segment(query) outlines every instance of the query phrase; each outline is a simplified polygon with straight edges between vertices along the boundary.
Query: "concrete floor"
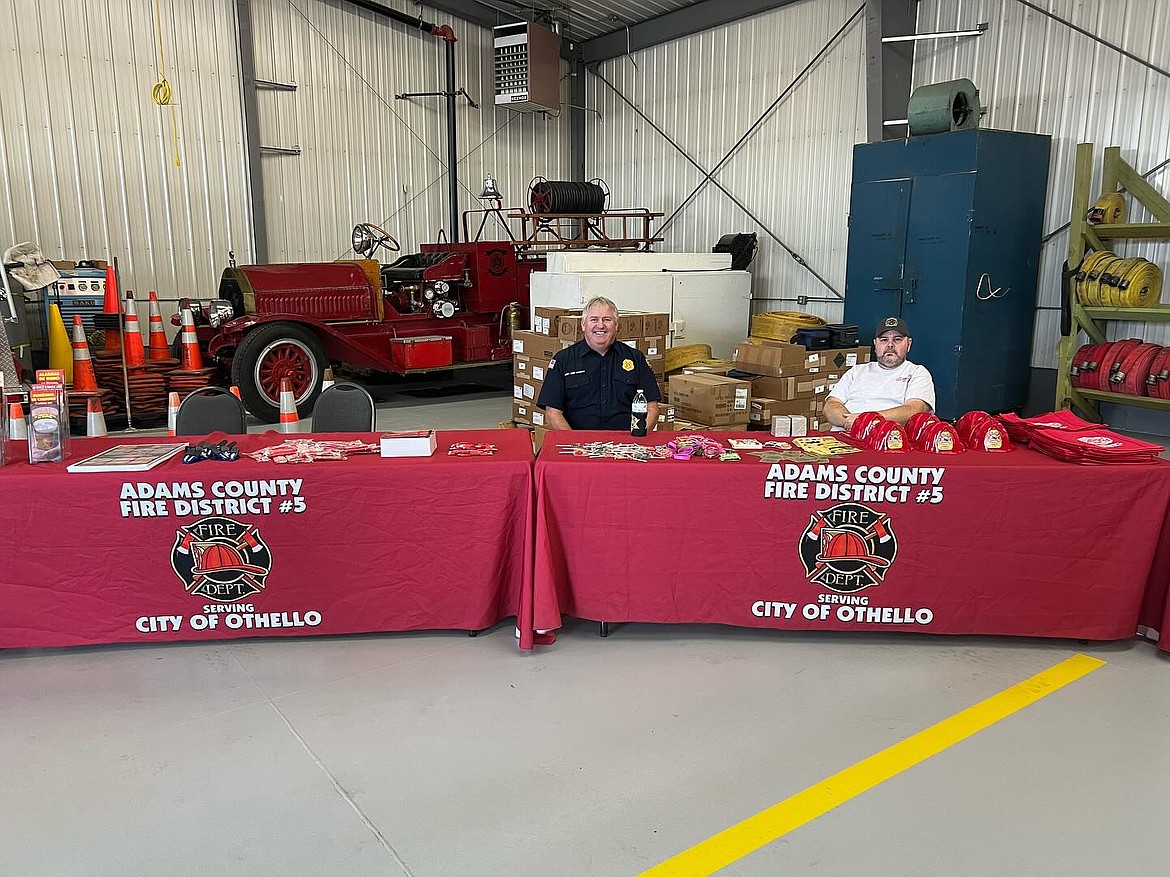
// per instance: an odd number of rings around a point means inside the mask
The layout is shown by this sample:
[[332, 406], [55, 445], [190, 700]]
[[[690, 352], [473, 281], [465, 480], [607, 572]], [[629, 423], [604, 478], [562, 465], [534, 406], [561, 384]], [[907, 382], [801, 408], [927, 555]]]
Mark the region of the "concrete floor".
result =
[[[312, 877], [328, 874], [440, 877], [542, 875], [630, 877], [791, 795], [1078, 652], [1101, 657], [1107, 665], [718, 872], [735, 877], [794, 875], [1087, 875], [1131, 871], [1160, 873], [1170, 855], [1164, 814], [1170, 810], [1170, 662], [1149, 643], [1133, 640], [1104, 646], [1037, 640], [794, 633], [701, 626], [622, 625], [603, 641], [589, 623], [571, 622], [555, 645], [522, 655], [506, 622], [474, 639], [458, 632], [0, 652], [0, 875], [186, 875]], [[499, 387], [442, 401], [380, 391], [379, 427], [493, 427], [509, 416], [510, 399]]]

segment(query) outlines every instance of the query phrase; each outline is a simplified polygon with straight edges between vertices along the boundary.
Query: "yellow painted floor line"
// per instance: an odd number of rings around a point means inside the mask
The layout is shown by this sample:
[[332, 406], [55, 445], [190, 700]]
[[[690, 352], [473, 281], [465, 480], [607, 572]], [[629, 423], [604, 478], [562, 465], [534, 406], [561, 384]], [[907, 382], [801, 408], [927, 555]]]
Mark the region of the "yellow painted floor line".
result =
[[686, 850], [643, 873], [638, 877], [706, 877], [813, 820], [903, 771], [918, 764], [1103, 666], [1106, 662], [1084, 655], [1076, 655], [906, 739], [861, 761]]

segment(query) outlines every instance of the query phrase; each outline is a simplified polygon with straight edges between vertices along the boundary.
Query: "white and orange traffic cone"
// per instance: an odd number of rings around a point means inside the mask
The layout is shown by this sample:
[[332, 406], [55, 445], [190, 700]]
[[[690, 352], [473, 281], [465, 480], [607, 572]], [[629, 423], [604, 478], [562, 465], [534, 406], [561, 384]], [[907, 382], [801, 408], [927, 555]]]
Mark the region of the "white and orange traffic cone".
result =
[[193, 313], [189, 307], [185, 307], [182, 311], [181, 358], [181, 371], [193, 371], [202, 370], [204, 366], [197, 336], [194, 325]]
[[171, 351], [167, 341], [159, 303], [155, 290], [149, 292], [149, 338], [148, 342], [149, 354], [149, 360], [154, 361], [169, 360]]
[[13, 402], [9, 404], [8, 421], [8, 433], [9, 439], [16, 440], [27, 440], [28, 436], [27, 430], [27, 426], [21, 403], [17, 402]]
[[242, 400], [241, 393], [239, 387], [235, 385], [230, 385], [229, 391], [238, 399]]
[[289, 378], [282, 378], [280, 384], [279, 400], [280, 404], [279, 431], [283, 433], [297, 433], [301, 431], [296, 404], [293, 393], [291, 381]]
[[176, 436], [177, 418], [178, 411], [180, 404], [179, 393], [171, 391], [168, 396], [168, 428], [167, 435], [171, 437]]
[[322, 386], [322, 392], [332, 386], [335, 382], [333, 373], [331, 367], [327, 367], [324, 372]]
[[130, 368], [140, 368], [145, 366], [145, 350], [139, 325], [135, 301], [132, 292], [127, 292], [125, 303], [124, 330], [124, 339], [126, 366]]
[[108, 435], [100, 398], [89, 398], [87, 401], [87, 438], [104, 437]]
[[81, 316], [75, 315], [73, 321], [72, 345], [73, 351], [73, 376], [72, 389], [76, 392], [99, 392], [96, 380], [96, 376]]

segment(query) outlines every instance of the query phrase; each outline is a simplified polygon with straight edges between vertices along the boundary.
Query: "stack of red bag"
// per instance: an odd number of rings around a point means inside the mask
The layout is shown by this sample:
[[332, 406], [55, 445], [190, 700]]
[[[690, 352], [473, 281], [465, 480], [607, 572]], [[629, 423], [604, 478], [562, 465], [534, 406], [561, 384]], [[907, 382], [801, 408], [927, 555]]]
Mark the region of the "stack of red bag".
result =
[[1057, 459], [1077, 463], [1094, 464], [1149, 463], [1158, 459], [1164, 449], [1159, 445], [1124, 436], [1104, 428], [1094, 428], [1078, 430], [1040, 428], [1033, 430], [1031, 437], [1031, 448]]
[[1019, 445], [1026, 445], [1031, 442], [1033, 434], [1038, 430], [1051, 430], [1071, 432], [1099, 429], [1101, 425], [1085, 421], [1068, 410], [1063, 410], [1024, 419], [1010, 413], [1004, 413], [997, 416], [1007, 432], [1012, 442]]

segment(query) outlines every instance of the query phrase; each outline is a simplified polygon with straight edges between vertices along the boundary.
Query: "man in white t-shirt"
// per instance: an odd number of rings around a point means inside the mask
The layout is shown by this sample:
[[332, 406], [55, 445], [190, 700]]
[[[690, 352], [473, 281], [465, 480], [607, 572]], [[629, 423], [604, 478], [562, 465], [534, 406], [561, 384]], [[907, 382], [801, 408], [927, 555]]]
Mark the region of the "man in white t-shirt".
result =
[[890, 317], [881, 321], [876, 329], [874, 344], [877, 360], [854, 366], [844, 374], [831, 392], [824, 405], [824, 417], [835, 427], [848, 431], [859, 413], [877, 411], [887, 419], [903, 424], [916, 413], [932, 411], [935, 403], [935, 392], [932, 377], [926, 368], [908, 361], [907, 357], [912, 341], [906, 322], [899, 317]]

